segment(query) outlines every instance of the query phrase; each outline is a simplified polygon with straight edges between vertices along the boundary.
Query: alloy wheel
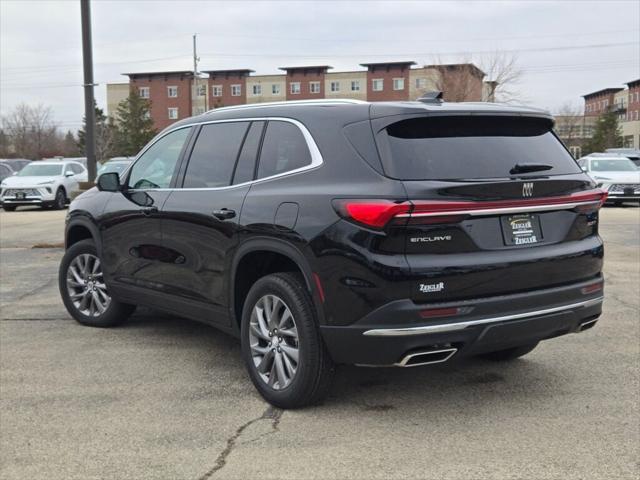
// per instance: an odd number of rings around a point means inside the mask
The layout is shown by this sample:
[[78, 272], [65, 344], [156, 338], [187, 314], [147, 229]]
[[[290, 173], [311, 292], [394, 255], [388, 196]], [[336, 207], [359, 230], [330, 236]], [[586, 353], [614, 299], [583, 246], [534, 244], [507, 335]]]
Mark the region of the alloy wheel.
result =
[[104, 313], [111, 303], [111, 298], [107, 291], [99, 258], [91, 254], [85, 253], [77, 256], [71, 261], [67, 270], [66, 282], [68, 294], [76, 309], [83, 315], [97, 317]]
[[262, 297], [256, 302], [251, 315], [249, 333], [249, 339], [252, 358], [256, 369], [261, 379], [269, 386], [275, 390], [281, 390], [289, 386], [294, 379], [299, 366], [299, 344], [298, 333], [294, 318], [289, 308], [282, 299], [271, 294]]

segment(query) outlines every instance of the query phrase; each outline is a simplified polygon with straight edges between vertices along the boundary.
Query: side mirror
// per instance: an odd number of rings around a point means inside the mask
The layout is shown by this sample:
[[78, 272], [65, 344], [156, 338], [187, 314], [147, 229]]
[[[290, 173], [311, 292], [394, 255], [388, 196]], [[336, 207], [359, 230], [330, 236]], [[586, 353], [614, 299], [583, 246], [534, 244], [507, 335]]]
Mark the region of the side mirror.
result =
[[118, 173], [114, 172], [109, 172], [103, 174], [99, 176], [97, 180], [97, 184], [98, 190], [102, 191], [111, 192], [115, 192], [120, 190], [120, 181]]
[[13, 171], [12, 176], [14, 176], [18, 175], [18, 172], [14, 172]]
[[582, 166], [581, 169], [583, 172], [588, 172], [588, 170], [586, 166]]
[[70, 177], [75, 175], [73, 171], [66, 171], [65, 173], [65, 177]]

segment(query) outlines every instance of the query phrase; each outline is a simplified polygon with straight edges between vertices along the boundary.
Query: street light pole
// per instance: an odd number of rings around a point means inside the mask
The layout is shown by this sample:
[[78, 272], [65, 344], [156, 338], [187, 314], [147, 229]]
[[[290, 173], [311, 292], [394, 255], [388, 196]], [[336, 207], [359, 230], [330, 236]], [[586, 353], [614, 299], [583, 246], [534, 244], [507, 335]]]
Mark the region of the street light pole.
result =
[[82, 32], [83, 62], [84, 77], [85, 117], [86, 128], [85, 135], [85, 152], [87, 158], [88, 180], [90, 182], [94, 181], [96, 174], [96, 159], [95, 152], [96, 148], [95, 137], [94, 81], [93, 76], [92, 46], [90, 0], [80, 0], [81, 8]]

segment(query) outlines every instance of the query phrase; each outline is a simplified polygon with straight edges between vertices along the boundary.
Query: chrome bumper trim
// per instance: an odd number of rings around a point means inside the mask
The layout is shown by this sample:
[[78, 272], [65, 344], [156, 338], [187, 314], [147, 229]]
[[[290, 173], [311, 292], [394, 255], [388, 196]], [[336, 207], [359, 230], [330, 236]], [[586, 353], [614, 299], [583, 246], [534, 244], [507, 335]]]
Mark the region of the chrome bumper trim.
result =
[[369, 336], [406, 336], [439, 333], [462, 330], [469, 327], [512, 320], [528, 318], [561, 312], [578, 308], [587, 307], [602, 303], [604, 297], [595, 298], [572, 304], [540, 310], [510, 315], [458, 322], [443, 324], [427, 325], [415, 327], [399, 328], [374, 329], [365, 331], [362, 335]]

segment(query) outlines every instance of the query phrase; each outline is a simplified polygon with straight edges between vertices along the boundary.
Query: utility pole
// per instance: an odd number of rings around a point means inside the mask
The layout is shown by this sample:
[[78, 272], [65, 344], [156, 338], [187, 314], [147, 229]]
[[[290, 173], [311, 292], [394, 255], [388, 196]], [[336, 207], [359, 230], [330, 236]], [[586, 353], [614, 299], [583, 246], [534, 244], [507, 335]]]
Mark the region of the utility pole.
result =
[[[197, 55], [197, 34], [193, 34], [193, 74], [195, 105], [199, 106], [200, 103], [198, 93], [198, 63], [199, 59]], [[204, 106], [206, 111], [206, 95], [204, 100], [205, 104]], [[195, 114], [194, 110], [191, 115]]]
[[82, 36], [83, 58], [84, 81], [85, 113], [86, 130], [85, 135], [85, 148], [87, 160], [88, 176], [88, 182], [94, 181], [96, 174], [95, 114], [94, 103], [94, 90], [91, 27], [90, 0], [80, 0], [81, 8]]

